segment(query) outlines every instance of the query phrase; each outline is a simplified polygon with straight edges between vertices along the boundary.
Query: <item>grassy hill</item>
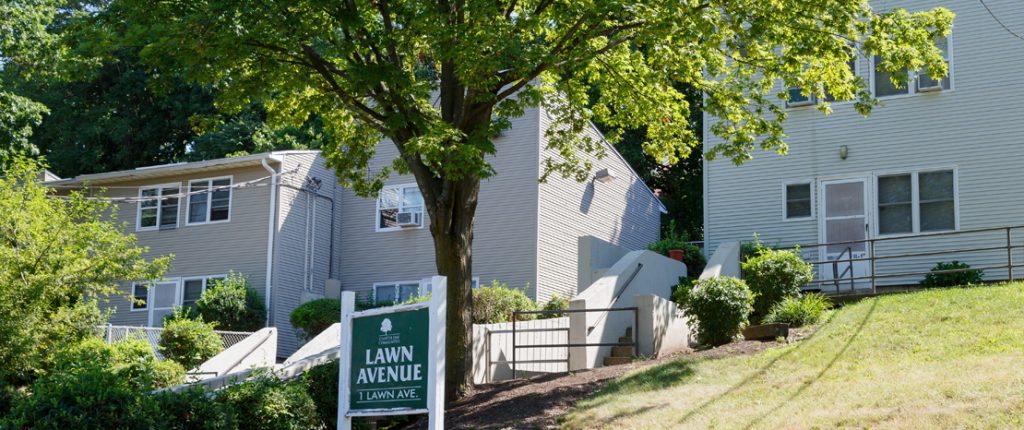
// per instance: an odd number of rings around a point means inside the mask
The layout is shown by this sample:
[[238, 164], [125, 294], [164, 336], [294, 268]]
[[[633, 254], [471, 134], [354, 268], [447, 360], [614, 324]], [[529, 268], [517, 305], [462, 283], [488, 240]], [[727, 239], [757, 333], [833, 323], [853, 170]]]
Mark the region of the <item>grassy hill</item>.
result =
[[1024, 283], [1006, 285], [926, 291], [868, 299], [835, 311], [806, 340], [755, 355], [714, 360], [681, 359], [623, 376], [579, 403], [566, 417], [567, 428], [839, 428], [1024, 428]]

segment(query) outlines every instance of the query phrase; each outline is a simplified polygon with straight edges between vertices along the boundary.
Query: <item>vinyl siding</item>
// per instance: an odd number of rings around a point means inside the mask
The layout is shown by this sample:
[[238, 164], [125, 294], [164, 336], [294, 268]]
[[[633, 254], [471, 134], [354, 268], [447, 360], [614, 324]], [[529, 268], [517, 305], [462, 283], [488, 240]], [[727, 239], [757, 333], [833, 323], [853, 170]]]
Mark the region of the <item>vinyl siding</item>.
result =
[[[579, 238], [589, 235], [629, 250], [643, 249], [659, 237], [661, 206], [649, 189], [622, 158], [609, 146], [607, 156], [599, 160], [594, 156], [589, 156], [595, 172], [606, 167], [612, 169], [618, 177], [607, 183], [593, 181], [580, 182], [553, 174], [539, 188], [538, 284], [535, 299], [540, 303], [546, 302], [554, 293], [564, 297], [572, 297], [577, 293], [578, 283]], [[540, 117], [541, 130], [539, 167], [545, 159], [561, 157], [557, 151], [546, 148], [543, 138], [545, 130], [552, 126], [552, 120], [545, 112]], [[592, 127], [588, 131], [590, 138], [604, 141], [599, 132]]]
[[[271, 323], [278, 328], [278, 355], [287, 357], [302, 344], [290, 322], [290, 313], [306, 299], [323, 295], [331, 261], [331, 225], [339, 221], [333, 215], [331, 202], [334, 197], [337, 181], [332, 171], [327, 169], [319, 152], [288, 152], [283, 155], [283, 165], [278, 197], [277, 234], [275, 240]], [[303, 190], [308, 178], [319, 178], [321, 185], [315, 198], [312, 193]], [[307, 280], [306, 273], [311, 273], [313, 279]], [[315, 217], [313, 210], [315, 204]]]
[[[1016, 73], [1024, 67], [1024, 44], [1000, 28], [977, 1], [957, 0], [938, 3], [923, 1], [885, 1], [886, 8], [904, 7], [912, 12], [942, 5], [957, 14], [951, 39], [953, 90], [897, 98], [884, 98], [868, 119], [856, 113], [851, 104], [834, 104], [834, 113], [827, 117], [812, 108], [792, 108], [786, 127], [790, 148], [787, 156], [757, 151], [753, 159], [738, 167], [723, 159], [705, 163], [705, 237], [710, 251], [725, 240], [748, 240], [756, 232], [768, 244], [818, 243], [821, 202], [816, 201], [815, 219], [783, 222], [783, 181], [811, 179], [817, 201], [821, 180], [831, 178], [868, 178], [869, 186], [868, 205], [872, 235], [876, 231], [875, 178], [880, 174], [937, 168], [956, 168], [958, 177], [960, 230], [1024, 224], [1024, 199], [1017, 188], [1024, 182], [1024, 170], [1018, 166], [1024, 154], [1022, 126], [1024, 88], [1016, 82]], [[876, 250], [880, 256], [904, 252], [1000, 245], [1005, 243], [1005, 233], [884, 242]], [[928, 270], [935, 262], [956, 259], [975, 265], [1005, 264], [1006, 254], [998, 252], [938, 256], [879, 262], [878, 273]], [[992, 0], [987, 3], [1010, 28], [1024, 28], [1024, 10], [1011, 0]], [[861, 76], [867, 79], [870, 72], [867, 59], [860, 59]], [[849, 146], [849, 157], [842, 161], [837, 154], [841, 145]], [[987, 271], [991, 277], [1006, 277], [1006, 270]], [[706, 135], [707, 146], [722, 142], [717, 137]], [[899, 278], [889, 283], [917, 282], [915, 278]], [[811, 249], [807, 258], [817, 258]], [[1013, 240], [1017, 244], [1024, 243], [1024, 238]]]
[[[264, 290], [269, 194], [270, 186], [233, 188], [229, 222], [201, 225], [186, 225], [187, 199], [182, 199], [178, 204], [179, 220], [178, 229], [136, 232], [137, 203], [117, 203], [116, 219], [124, 224], [125, 232], [136, 235], [139, 245], [150, 248], [145, 255], [147, 259], [174, 254], [174, 259], [165, 277], [172, 278], [220, 275], [233, 271], [246, 275], [250, 283], [262, 295]], [[261, 168], [246, 167], [219, 170], [214, 173], [202, 173], [186, 176], [174, 176], [104, 184], [109, 188], [105, 195], [113, 197], [138, 197], [138, 190], [134, 188], [125, 189], [116, 187], [133, 187], [180, 182], [183, 192], [187, 188], [189, 180], [232, 175], [234, 184], [261, 178], [269, 174]], [[102, 307], [116, 309], [109, 322], [116, 325], [148, 325], [148, 311], [130, 311], [130, 302], [124, 297], [114, 296]], [[121, 286], [123, 292], [130, 294], [130, 282]], [[261, 183], [269, 185], [269, 179]]]
[[[496, 154], [487, 158], [497, 172], [496, 176], [482, 181], [476, 217], [473, 250], [472, 273], [485, 285], [496, 279], [513, 287], [536, 286], [536, 224], [537, 190], [536, 161], [538, 156], [537, 135], [537, 111], [531, 108], [521, 117], [513, 120], [512, 127], [495, 140]], [[341, 233], [336, 241], [339, 252], [339, 276], [344, 290], [357, 292], [369, 300], [374, 283], [417, 280], [436, 274], [433, 241], [429, 231], [429, 217], [424, 214], [424, 227], [382, 232], [375, 231], [376, 213], [376, 200], [358, 197], [350, 189], [340, 190]], [[377, 154], [371, 161], [371, 171], [377, 171], [390, 163], [398, 154], [392, 142], [384, 141], [377, 147]], [[394, 175], [388, 180], [387, 185], [416, 184], [411, 175]]]

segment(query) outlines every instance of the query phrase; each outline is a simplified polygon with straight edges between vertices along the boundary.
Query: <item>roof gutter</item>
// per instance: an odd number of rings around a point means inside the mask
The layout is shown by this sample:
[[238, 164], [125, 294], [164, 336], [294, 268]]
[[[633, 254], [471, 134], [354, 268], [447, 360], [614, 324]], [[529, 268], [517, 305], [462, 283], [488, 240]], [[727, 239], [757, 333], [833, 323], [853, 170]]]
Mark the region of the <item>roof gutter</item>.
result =
[[271, 191], [268, 221], [268, 236], [266, 266], [265, 291], [265, 326], [270, 327], [271, 309], [272, 277], [273, 273], [274, 242], [276, 230], [278, 185], [280, 173], [268, 164], [267, 160], [272, 158], [277, 159], [272, 156], [261, 159], [261, 164], [271, 175]]

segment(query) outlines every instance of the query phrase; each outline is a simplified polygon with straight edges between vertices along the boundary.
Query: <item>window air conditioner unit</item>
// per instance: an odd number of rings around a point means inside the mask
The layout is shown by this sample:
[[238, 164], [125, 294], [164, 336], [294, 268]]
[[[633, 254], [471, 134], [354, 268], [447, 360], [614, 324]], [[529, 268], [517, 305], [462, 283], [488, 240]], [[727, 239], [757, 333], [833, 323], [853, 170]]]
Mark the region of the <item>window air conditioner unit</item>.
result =
[[808, 97], [802, 100], [794, 100], [786, 101], [786, 107], [790, 108], [795, 107], [808, 106], [815, 105], [816, 101], [814, 97]]
[[399, 212], [396, 216], [396, 221], [399, 227], [417, 227], [421, 225], [422, 217], [422, 213], [412, 212]]
[[939, 91], [944, 90], [942, 80], [937, 80], [925, 75], [919, 75], [917, 82], [917, 92], [926, 92]]

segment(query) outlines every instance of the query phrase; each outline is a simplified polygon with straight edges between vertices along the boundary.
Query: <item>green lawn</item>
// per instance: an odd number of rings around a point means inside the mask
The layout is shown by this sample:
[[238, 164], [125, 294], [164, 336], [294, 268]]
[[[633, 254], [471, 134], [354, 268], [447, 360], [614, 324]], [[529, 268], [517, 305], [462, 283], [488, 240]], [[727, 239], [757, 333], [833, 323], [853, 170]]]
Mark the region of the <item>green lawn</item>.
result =
[[702, 360], [684, 358], [625, 375], [579, 403], [565, 419], [567, 428], [627, 428], [632, 429], [703, 428], [1024, 428], [1024, 283], [1006, 285], [926, 291], [867, 299], [834, 312], [803, 341], [750, 356]]

